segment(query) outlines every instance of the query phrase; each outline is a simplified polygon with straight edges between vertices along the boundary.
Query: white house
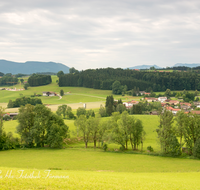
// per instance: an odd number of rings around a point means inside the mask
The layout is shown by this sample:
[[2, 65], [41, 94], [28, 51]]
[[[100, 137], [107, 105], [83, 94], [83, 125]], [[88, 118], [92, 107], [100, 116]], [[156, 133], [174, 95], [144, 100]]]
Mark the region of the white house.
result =
[[163, 102], [165, 102], [167, 99], [167, 97], [158, 97], [158, 101]]
[[128, 110], [130, 108], [134, 105], [136, 105], [140, 102], [136, 101], [133, 100], [129, 102], [125, 102], [123, 103]]

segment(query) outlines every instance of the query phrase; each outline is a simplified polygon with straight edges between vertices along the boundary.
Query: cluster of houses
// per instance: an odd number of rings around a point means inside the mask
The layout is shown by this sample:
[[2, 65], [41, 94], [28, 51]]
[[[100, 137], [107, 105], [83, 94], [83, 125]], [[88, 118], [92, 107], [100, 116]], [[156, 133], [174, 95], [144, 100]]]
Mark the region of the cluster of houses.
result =
[[[192, 105], [189, 103], [185, 102], [181, 102], [177, 100], [171, 100], [166, 98], [168, 97], [160, 97], [156, 98], [152, 97], [145, 97], [145, 99], [143, 99], [149, 103], [152, 102], [160, 102], [162, 107], [163, 107], [163, 111], [165, 109], [171, 111], [175, 116], [178, 111], [182, 110], [186, 113], [192, 112], [190, 113], [193, 113], [200, 114], [200, 111], [196, 110], [193, 110]], [[125, 102], [123, 103], [126, 108], [129, 109], [134, 105], [136, 105], [140, 102], [139, 101], [131, 100], [133, 101]], [[200, 108], [200, 102], [193, 102], [196, 107], [196, 108]], [[153, 115], [157, 115], [158, 114], [157, 111], [153, 111], [149, 113]]]

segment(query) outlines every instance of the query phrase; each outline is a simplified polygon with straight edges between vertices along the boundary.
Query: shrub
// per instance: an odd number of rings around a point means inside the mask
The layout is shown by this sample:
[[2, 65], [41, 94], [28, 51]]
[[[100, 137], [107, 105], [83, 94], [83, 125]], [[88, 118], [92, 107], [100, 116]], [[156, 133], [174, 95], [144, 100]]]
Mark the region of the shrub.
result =
[[148, 151], [153, 152], [154, 151], [153, 148], [154, 147], [148, 146], [147, 149]]
[[106, 142], [103, 146], [103, 150], [106, 151], [107, 151], [108, 146], [107, 146]]
[[11, 117], [9, 115], [5, 115], [3, 118], [3, 120], [7, 121], [11, 120]]

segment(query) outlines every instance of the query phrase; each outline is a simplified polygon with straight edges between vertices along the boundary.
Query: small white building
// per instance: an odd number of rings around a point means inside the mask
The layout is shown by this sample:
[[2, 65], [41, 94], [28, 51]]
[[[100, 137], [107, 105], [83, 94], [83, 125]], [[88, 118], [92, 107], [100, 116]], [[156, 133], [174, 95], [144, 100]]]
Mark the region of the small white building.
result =
[[134, 105], [136, 105], [140, 102], [136, 101], [133, 100], [129, 102], [124, 102], [123, 105], [128, 109], [129, 109]]
[[163, 102], [165, 102], [167, 99], [167, 97], [158, 97], [158, 101]]

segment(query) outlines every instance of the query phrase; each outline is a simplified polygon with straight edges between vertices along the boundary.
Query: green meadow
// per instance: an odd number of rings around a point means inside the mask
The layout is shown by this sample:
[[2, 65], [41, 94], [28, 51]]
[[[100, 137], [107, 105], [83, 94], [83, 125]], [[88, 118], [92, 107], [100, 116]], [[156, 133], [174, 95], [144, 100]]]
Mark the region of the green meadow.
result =
[[[108, 151], [104, 152], [101, 148], [94, 149], [92, 141], [89, 144], [89, 148], [85, 149], [83, 141], [76, 138], [76, 128], [74, 125], [74, 120], [64, 120], [69, 127], [70, 131], [70, 137], [63, 149], [38, 148], [26, 149], [20, 149], [4, 151], [0, 151], [0, 189], [12, 189], [16, 190], [27, 189], [42, 189], [46, 190], [69, 189], [138, 189], [152, 190], [179, 189], [200, 189], [200, 160], [187, 158], [179, 158], [165, 157], [149, 155], [146, 150], [147, 146], [152, 146], [157, 153], [160, 149], [157, 139], [157, 136], [155, 131], [159, 123], [159, 117], [151, 115], [134, 115], [133, 117], [142, 121], [146, 135], [144, 143], [144, 153], [129, 151], [122, 152], [116, 151], [120, 146], [112, 143], [108, 143]], [[78, 107], [82, 107], [85, 102], [88, 109], [93, 109], [97, 114], [100, 104], [105, 105], [105, 100], [108, 95], [112, 95], [112, 91], [91, 89], [81, 87], [60, 87], [56, 84], [57, 76], [52, 76], [53, 82], [49, 85], [37, 87], [31, 87], [27, 90], [21, 91], [0, 91], [0, 106], [6, 107], [9, 99], [14, 100], [19, 97], [24, 96], [30, 96], [34, 94], [42, 94], [43, 91], [53, 91], [59, 93], [61, 88], [67, 94], [60, 99], [57, 97], [41, 97], [42, 101], [55, 112], [59, 104], [67, 104], [72, 107], [74, 114]], [[4, 121], [4, 128], [6, 132], [12, 132], [15, 137], [19, 137], [16, 132], [17, 120], [11, 121]], [[114, 96], [115, 100], [120, 98], [124, 101], [134, 99], [139, 101], [140, 97], [119, 96]], [[17, 112], [19, 108], [6, 109], [7, 112]], [[13, 87], [20, 88], [20, 84]], [[102, 120], [107, 120], [110, 118], [102, 118]]]

